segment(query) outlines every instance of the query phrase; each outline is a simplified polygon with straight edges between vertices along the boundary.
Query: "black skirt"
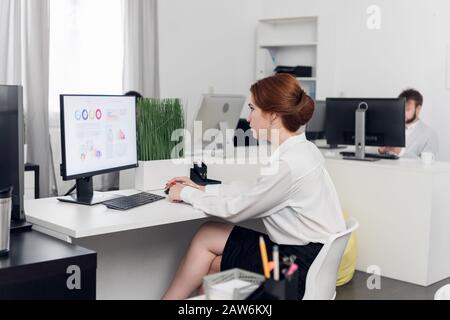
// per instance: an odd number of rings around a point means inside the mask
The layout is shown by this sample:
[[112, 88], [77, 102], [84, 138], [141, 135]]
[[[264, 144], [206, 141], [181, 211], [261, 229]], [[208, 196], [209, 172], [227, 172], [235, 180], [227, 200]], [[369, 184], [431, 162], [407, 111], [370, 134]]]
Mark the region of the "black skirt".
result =
[[269, 261], [272, 260], [272, 249], [274, 245], [278, 245], [280, 258], [293, 255], [297, 257], [295, 262], [298, 266], [298, 299], [302, 299], [304, 295], [306, 278], [307, 273], [314, 260], [323, 246], [323, 244], [317, 243], [312, 243], [303, 246], [289, 245], [280, 245], [275, 243], [265, 234], [252, 230], [236, 226], [235, 225], [226, 243], [222, 257], [221, 266], [221, 271], [238, 268], [257, 273], [264, 274], [259, 247], [259, 238], [263, 235], [267, 249]]

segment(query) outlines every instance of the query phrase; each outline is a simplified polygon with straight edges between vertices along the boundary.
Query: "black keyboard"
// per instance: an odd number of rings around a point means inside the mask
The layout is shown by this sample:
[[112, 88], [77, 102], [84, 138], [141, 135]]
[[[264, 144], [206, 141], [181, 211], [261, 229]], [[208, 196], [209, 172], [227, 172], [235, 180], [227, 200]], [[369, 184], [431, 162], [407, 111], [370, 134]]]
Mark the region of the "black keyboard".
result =
[[[365, 157], [367, 158], [382, 159], [395, 160], [399, 159], [399, 156], [394, 154], [381, 154], [369, 153], [365, 153]], [[344, 151], [339, 153], [345, 157], [353, 157], [355, 156], [355, 152], [350, 152]]]
[[143, 192], [142, 193], [134, 194], [135, 195], [125, 196], [106, 201], [105, 200], [102, 204], [111, 209], [118, 210], [128, 210], [136, 207], [155, 202], [160, 200], [165, 199], [165, 197], [149, 193]]

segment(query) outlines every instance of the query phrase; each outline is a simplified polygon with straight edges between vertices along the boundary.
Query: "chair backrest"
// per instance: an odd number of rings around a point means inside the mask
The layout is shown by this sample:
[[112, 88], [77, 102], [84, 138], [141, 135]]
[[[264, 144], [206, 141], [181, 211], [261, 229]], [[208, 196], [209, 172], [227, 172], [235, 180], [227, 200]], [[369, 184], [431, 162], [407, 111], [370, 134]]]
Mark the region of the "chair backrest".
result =
[[450, 284], [448, 284], [442, 287], [435, 293], [434, 300], [450, 300]]
[[347, 228], [344, 232], [331, 236], [324, 245], [309, 269], [306, 280], [305, 289], [304, 300], [331, 300], [335, 298], [336, 283], [339, 266], [346, 247], [352, 232], [358, 228], [358, 222], [353, 218], [349, 218], [346, 223]]

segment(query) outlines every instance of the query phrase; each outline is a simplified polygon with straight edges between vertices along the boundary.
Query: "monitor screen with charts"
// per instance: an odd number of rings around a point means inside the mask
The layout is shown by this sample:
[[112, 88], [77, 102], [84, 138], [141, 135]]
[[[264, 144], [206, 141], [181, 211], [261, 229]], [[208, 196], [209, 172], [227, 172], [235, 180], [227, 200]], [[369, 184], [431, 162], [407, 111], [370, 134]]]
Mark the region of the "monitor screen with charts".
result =
[[61, 119], [62, 175], [64, 180], [77, 179], [105, 173], [137, 167], [136, 108], [136, 98], [129, 96], [105, 96], [83, 95], [61, 95]]

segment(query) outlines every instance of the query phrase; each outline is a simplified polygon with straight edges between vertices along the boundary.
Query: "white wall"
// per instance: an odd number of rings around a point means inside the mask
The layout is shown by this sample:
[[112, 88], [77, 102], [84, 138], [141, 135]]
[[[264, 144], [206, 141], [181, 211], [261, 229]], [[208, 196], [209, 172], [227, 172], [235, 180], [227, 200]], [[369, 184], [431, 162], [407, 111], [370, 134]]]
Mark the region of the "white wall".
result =
[[199, 104], [201, 94], [206, 93], [213, 87], [215, 93], [248, 94], [249, 88], [255, 77], [255, 40], [257, 20], [261, 17], [262, 0], [168, 0], [158, 1], [159, 9], [159, 44], [160, 66], [160, 89], [161, 97], [179, 97], [188, 102], [188, 124], [192, 121]]
[[[318, 0], [314, 1], [300, 0], [263, 0], [263, 18], [315, 15], [319, 17], [318, 90], [317, 94], [320, 99], [329, 96], [364, 96], [381, 97], [396, 96], [406, 87], [416, 87], [424, 96], [425, 101], [422, 118], [435, 128], [440, 140], [440, 159], [450, 161], [450, 127], [447, 122], [450, 117], [450, 90], [446, 89], [445, 76], [446, 71], [445, 46], [450, 43], [450, 1], [442, 0]], [[366, 27], [367, 16], [366, 9], [373, 4], [381, 6], [381, 30], [371, 31]]]

